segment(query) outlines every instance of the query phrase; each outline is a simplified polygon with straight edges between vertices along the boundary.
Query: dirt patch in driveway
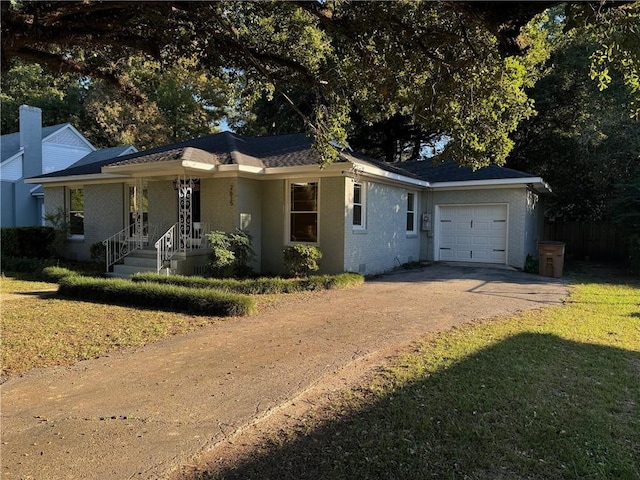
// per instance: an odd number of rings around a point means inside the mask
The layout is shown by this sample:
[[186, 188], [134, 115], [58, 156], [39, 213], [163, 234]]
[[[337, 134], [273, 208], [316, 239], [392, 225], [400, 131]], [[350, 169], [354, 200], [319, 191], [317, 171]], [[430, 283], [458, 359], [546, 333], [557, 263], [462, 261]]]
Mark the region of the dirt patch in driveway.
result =
[[187, 465], [197, 465], [204, 458], [224, 458], [224, 449], [231, 445], [251, 445], [251, 434], [258, 438], [260, 429], [274, 428], [288, 416], [303, 415], [309, 406], [360, 380], [398, 350], [427, 335], [473, 320], [511, 314], [521, 310], [560, 304], [567, 291], [564, 282], [521, 273], [481, 268], [464, 268], [435, 265], [425, 269], [384, 276], [353, 290], [318, 292], [297, 296], [273, 305], [254, 317], [235, 319], [139, 349], [81, 363], [69, 369], [60, 368], [31, 373], [2, 384], [3, 478], [30, 478], [46, 470], [51, 478], [166, 478]]

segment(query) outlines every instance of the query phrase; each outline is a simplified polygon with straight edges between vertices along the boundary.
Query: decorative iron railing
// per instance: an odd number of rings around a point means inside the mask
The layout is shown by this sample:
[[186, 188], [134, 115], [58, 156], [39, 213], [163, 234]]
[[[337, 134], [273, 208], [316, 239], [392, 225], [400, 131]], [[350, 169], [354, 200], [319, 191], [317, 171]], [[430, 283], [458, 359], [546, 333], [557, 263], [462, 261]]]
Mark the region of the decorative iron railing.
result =
[[178, 232], [178, 222], [169, 228], [155, 243], [157, 258], [157, 273], [160, 273], [164, 269], [166, 269], [167, 276], [170, 272], [170, 261], [177, 251], [179, 251]]
[[188, 243], [188, 249], [193, 250], [201, 249], [209, 247], [207, 236], [210, 232], [208, 224], [203, 222], [195, 222], [192, 224], [191, 235], [191, 239]]
[[144, 248], [145, 238], [141, 235], [136, 235], [132, 236], [130, 227], [127, 227], [102, 242], [105, 247], [106, 271], [109, 272], [110, 267], [118, 262], [128, 255], [133, 251]]
[[[208, 247], [208, 241], [206, 236], [209, 230], [207, 224], [200, 222], [194, 222], [188, 236], [180, 233], [179, 223], [172, 225], [154, 244], [157, 257], [157, 271], [166, 270], [167, 275], [170, 271], [170, 260], [179, 250], [184, 252], [201, 249]], [[152, 239], [156, 238], [158, 228], [154, 225], [146, 235], [132, 235], [131, 227], [123, 229], [102, 242], [105, 247], [106, 271], [109, 272], [110, 268], [131, 253], [148, 245]]]
[[157, 255], [157, 272], [159, 273], [164, 270], [169, 275], [171, 268], [170, 263], [175, 254], [180, 251], [184, 252], [208, 248], [208, 241], [206, 236], [209, 231], [208, 224], [201, 222], [194, 222], [188, 230], [189, 236], [180, 231], [180, 224], [177, 223], [170, 227], [159, 239], [155, 244]]

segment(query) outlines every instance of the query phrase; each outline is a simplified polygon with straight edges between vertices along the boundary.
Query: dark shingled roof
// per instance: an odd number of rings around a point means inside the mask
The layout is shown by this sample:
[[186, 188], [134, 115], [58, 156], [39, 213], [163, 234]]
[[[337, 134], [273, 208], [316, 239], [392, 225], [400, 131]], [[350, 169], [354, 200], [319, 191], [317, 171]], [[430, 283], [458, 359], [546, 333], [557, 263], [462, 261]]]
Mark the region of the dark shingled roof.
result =
[[[215, 165], [228, 165], [233, 164], [266, 168], [317, 165], [318, 158], [312, 147], [312, 139], [303, 133], [295, 134], [254, 137], [242, 135], [231, 132], [223, 132], [218, 134], [210, 135], [126, 155], [98, 160], [91, 163], [78, 163], [64, 170], [36, 177], [41, 178], [96, 174], [101, 173], [103, 167], [112, 166], [116, 167], [182, 160], [187, 160]], [[432, 183], [444, 182], [532, 177], [532, 175], [522, 172], [493, 165], [475, 171], [467, 167], [460, 167], [454, 162], [447, 162], [434, 166], [430, 160], [402, 162], [391, 164], [371, 159], [358, 153], [346, 150], [341, 152], [339, 161], [362, 161], [391, 173]]]
[[431, 160], [424, 160], [422, 161], [410, 161], [393, 164], [400, 169], [416, 176], [431, 183], [483, 180], [514, 179], [535, 177], [532, 174], [494, 165], [487, 166], [474, 171], [471, 167], [460, 167], [455, 161], [448, 161], [434, 165]]
[[354, 151], [341, 151], [341, 156], [348, 160], [354, 159], [364, 161], [388, 172], [419, 180], [425, 180], [421, 177], [408, 169], [401, 168], [408, 162], [389, 163], [372, 159]]
[[96, 150], [88, 154], [73, 164], [69, 168], [81, 166], [105, 160], [109, 160], [120, 155], [131, 147], [131, 145], [125, 145], [121, 146], [108, 148]]
[[233, 164], [262, 167], [281, 167], [311, 165], [317, 164], [318, 158], [311, 148], [312, 139], [304, 134], [295, 134], [260, 137], [245, 136], [230, 132], [223, 132], [177, 143], [158, 147], [139, 152], [82, 165], [74, 165], [64, 170], [40, 176], [36, 178], [98, 174], [105, 166], [120, 166], [177, 160], [188, 154], [191, 160], [215, 164]]
[[293, 166], [312, 164], [318, 161], [310, 149], [312, 140], [304, 134], [296, 134], [261, 137], [253, 137], [241, 135], [230, 132], [223, 133], [206, 136], [156, 148], [122, 157], [118, 162], [113, 164], [119, 166], [162, 161], [175, 160], [180, 157], [166, 157], [169, 152], [181, 151], [189, 147], [209, 153], [215, 158], [214, 164], [233, 164], [264, 167]]

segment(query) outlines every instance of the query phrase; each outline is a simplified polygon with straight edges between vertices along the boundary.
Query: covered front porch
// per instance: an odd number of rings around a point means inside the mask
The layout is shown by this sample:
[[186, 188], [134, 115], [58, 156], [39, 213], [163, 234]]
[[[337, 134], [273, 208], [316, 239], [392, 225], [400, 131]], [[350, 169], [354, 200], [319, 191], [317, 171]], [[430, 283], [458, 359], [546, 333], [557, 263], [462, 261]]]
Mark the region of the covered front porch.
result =
[[[185, 175], [178, 175], [169, 181], [165, 178], [136, 178], [135, 182], [125, 187], [125, 194], [128, 194], [128, 205], [125, 217], [125, 228], [104, 240], [106, 269], [107, 273], [119, 276], [127, 276], [140, 271], [153, 271], [160, 273], [200, 274], [204, 273], [209, 247], [206, 236], [210, 229], [210, 223], [202, 221], [201, 214], [200, 179]], [[173, 194], [169, 194], [168, 187]]]

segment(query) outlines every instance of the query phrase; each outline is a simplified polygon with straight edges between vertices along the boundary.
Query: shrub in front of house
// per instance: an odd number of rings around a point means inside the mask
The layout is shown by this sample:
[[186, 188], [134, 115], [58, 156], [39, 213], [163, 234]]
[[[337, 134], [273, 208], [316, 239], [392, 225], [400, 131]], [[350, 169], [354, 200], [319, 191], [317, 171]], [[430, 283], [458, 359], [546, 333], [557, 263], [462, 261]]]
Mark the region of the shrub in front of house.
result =
[[92, 261], [99, 264], [104, 265], [106, 261], [106, 246], [101, 242], [94, 242], [90, 247], [90, 257]]
[[170, 310], [199, 315], [224, 316], [237, 316], [254, 314], [256, 309], [255, 301], [249, 296], [209, 289], [201, 289], [147, 282], [133, 282], [123, 279], [108, 279], [70, 275], [60, 279], [58, 293], [64, 297], [82, 300], [88, 300], [131, 306]]
[[529, 273], [538, 274], [539, 272], [539, 260], [538, 258], [534, 258], [532, 255], [528, 254], [525, 260], [525, 264], [524, 265], [523, 270], [525, 273]]
[[192, 288], [203, 288], [216, 289], [245, 294], [276, 294], [315, 290], [322, 290], [353, 287], [361, 285], [364, 281], [364, 276], [354, 273], [346, 273], [335, 275], [312, 276], [304, 278], [283, 279], [278, 277], [240, 280], [234, 279], [214, 279], [191, 276], [171, 275], [167, 276], [153, 273], [140, 273], [132, 277], [133, 282], [147, 282], [177, 285]]
[[289, 275], [297, 277], [308, 276], [312, 271], [316, 271], [320, 268], [318, 263], [322, 257], [322, 253], [318, 247], [310, 245], [299, 244], [295, 244], [288, 247], [283, 250], [283, 259], [285, 267]]
[[251, 274], [252, 270], [249, 264], [256, 255], [251, 246], [251, 237], [245, 232], [238, 230], [234, 232], [213, 231], [206, 235], [211, 249], [207, 266], [211, 276], [220, 278], [239, 277], [245, 277]]
[[299, 279], [300, 283], [304, 286], [304, 290], [308, 291], [315, 290], [319, 290], [342, 289], [360, 286], [364, 283], [364, 278], [362, 275], [355, 273], [345, 273], [337, 275], [313, 275], [305, 278]]
[[38, 276], [41, 271], [47, 267], [56, 265], [58, 261], [51, 259], [30, 258], [2, 256], [1, 269], [2, 272], [20, 273], [27, 273], [35, 275], [33, 276]]
[[55, 235], [54, 229], [50, 227], [36, 226], [31, 226], [27, 227], [4, 227], [0, 229], [1, 242], [0, 243], [0, 253], [2, 257], [30, 258], [47, 259], [51, 257], [52, 253], [52, 245]]
[[45, 280], [53, 282], [58, 283], [61, 279], [71, 275], [78, 275], [77, 272], [64, 267], [54, 266], [50, 266], [42, 269], [42, 276]]

